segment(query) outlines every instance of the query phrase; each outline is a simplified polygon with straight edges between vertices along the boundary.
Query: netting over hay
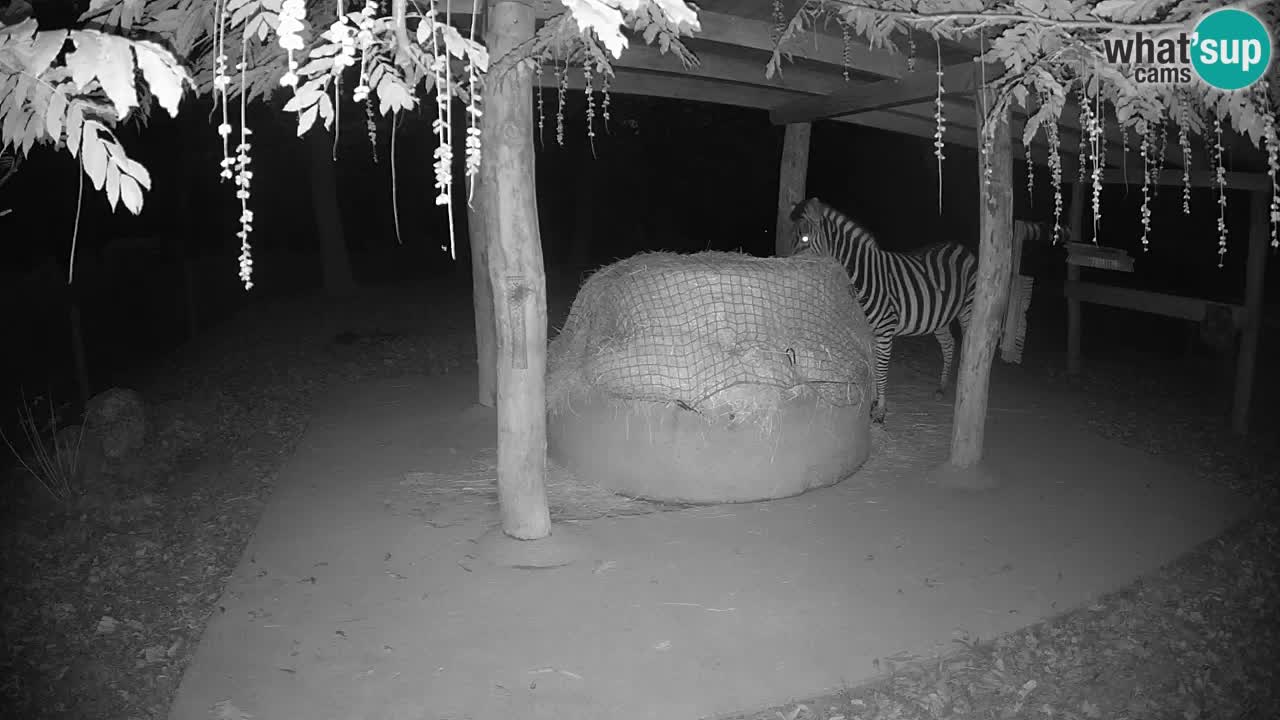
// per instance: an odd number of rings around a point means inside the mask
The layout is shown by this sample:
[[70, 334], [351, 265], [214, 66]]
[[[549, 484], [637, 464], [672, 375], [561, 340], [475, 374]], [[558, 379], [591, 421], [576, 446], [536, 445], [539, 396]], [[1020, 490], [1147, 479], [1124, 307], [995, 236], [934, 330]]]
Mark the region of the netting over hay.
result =
[[644, 253], [601, 268], [586, 281], [575, 298], [566, 325], [549, 347], [547, 401], [552, 410], [565, 409], [577, 393], [594, 390], [622, 400], [680, 403], [699, 412], [718, 413], [727, 408], [740, 414], [771, 410], [787, 399], [811, 391], [833, 406], [859, 405], [870, 386], [872, 350], [870, 328], [850, 291], [847, 273], [837, 261], [820, 257], [758, 258], [738, 253], [708, 252], [694, 254]]

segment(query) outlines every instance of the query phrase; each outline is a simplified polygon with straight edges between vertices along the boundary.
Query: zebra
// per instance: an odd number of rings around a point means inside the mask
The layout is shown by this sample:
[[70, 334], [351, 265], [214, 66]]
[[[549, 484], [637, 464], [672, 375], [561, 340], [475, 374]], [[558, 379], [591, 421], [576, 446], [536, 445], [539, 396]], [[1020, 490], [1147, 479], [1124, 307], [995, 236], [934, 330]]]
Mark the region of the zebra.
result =
[[936, 400], [944, 397], [951, 374], [955, 345], [950, 323], [958, 318], [962, 333], [967, 333], [972, 311], [978, 258], [960, 244], [939, 242], [911, 252], [894, 252], [883, 250], [871, 232], [817, 198], [811, 198], [797, 205], [791, 216], [795, 232], [791, 255], [808, 252], [833, 256], [845, 266], [850, 275], [851, 287], [866, 316], [874, 336], [876, 396], [871, 409], [872, 421], [883, 424], [887, 408], [885, 395], [892, 342], [895, 337], [933, 334], [941, 348], [943, 364]]

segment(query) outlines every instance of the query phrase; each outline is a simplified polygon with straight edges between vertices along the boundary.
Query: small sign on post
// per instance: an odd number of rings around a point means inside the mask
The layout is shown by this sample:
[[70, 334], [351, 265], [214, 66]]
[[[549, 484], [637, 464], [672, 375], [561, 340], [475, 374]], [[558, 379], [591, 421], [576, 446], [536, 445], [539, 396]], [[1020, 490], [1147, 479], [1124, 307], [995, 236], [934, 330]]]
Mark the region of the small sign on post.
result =
[[1090, 243], [1066, 242], [1068, 251], [1067, 264], [1072, 265], [1124, 272], [1133, 272], [1133, 259], [1126, 251], [1116, 248], [1094, 245]]

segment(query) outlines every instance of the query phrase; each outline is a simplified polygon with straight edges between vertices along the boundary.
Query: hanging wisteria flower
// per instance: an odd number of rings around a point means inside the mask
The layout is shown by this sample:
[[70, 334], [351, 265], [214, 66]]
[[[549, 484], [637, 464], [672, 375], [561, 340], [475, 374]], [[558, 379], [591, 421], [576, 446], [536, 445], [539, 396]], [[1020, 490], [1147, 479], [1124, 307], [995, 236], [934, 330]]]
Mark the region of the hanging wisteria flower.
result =
[[566, 67], [562, 72], [558, 66], [555, 72], [558, 80], [557, 117], [557, 142], [559, 146], [563, 147], [564, 143], [564, 108], [568, 86], [568, 69], [566, 63]]
[[[945, 144], [943, 140], [945, 129], [943, 93], [944, 92], [943, 81], [944, 73], [942, 64], [938, 63], [936, 70], [937, 88], [935, 103], [935, 113], [936, 127], [934, 137], [934, 151], [937, 161], [938, 193], [938, 210], [942, 212], [943, 184], [942, 164], [944, 159], [944, 150]], [[846, 43], [845, 51], [847, 64], [847, 56], [848, 48]], [[846, 63], [846, 81], [848, 79]], [[845, 29], [846, 37], [847, 39], [847, 29]]]
[[356, 29], [350, 22], [346, 16], [339, 16], [322, 35], [323, 38], [339, 46], [339, 50], [333, 59], [333, 74], [340, 74], [343, 69], [356, 65]]
[[602, 82], [602, 93], [603, 97], [602, 104], [602, 116], [607, 132], [610, 118], [610, 79], [611, 71], [603, 73]]
[[540, 62], [535, 65], [535, 86], [537, 97], [536, 109], [538, 118], [538, 133], [540, 144], [542, 141], [545, 121], [544, 108], [544, 104], [545, 88], [541, 86], [542, 70], [542, 65]]
[[284, 0], [281, 7], [279, 23], [277, 29], [279, 46], [286, 50], [288, 57], [288, 69], [279, 81], [282, 86], [296, 87], [298, 79], [296, 72], [299, 66], [293, 52], [304, 50], [304, 41], [301, 34], [306, 28], [305, 20], [306, 14], [306, 7], [305, 0]]
[[583, 65], [584, 87], [586, 102], [586, 114], [587, 132], [589, 141], [594, 141], [595, 136], [594, 127], [595, 108], [594, 103], [594, 87], [591, 69], [590, 60], [586, 60]]
[[1061, 235], [1061, 217], [1063, 209], [1062, 178], [1062, 163], [1060, 141], [1056, 122], [1046, 125], [1049, 141], [1049, 154], [1048, 161], [1051, 172], [1052, 183], [1054, 192], [1054, 245], [1058, 242]]
[[370, 51], [374, 42], [373, 32], [378, 5], [376, 0], [368, 0], [361, 12], [356, 35], [356, 41], [361, 57], [358, 85], [353, 91], [353, 101], [358, 102], [363, 102], [367, 100], [371, 91], [369, 84], [369, 63]]
[[1191, 176], [1192, 153], [1187, 122], [1185, 118], [1181, 118], [1179, 125], [1179, 140], [1183, 161], [1183, 181], [1182, 208], [1185, 215], [1190, 215], [1191, 184]]
[[1101, 220], [1102, 169], [1105, 161], [1102, 155], [1102, 145], [1101, 141], [1102, 133], [1100, 111], [1091, 111], [1089, 115], [1088, 132], [1088, 139], [1090, 147], [1090, 153], [1093, 164], [1091, 177], [1093, 191], [1092, 195], [1093, 217], [1093, 241], [1096, 245], [1098, 241], [1098, 226]]
[[[1280, 187], [1277, 176], [1280, 172], [1280, 140], [1277, 136], [1277, 131], [1274, 113], [1264, 113], [1264, 143], [1267, 151], [1268, 165], [1267, 173], [1272, 185], [1272, 193], [1269, 210], [1269, 219], [1271, 227], [1271, 235], [1270, 246], [1274, 249], [1280, 249], [1280, 240], [1277, 236], [1277, 229], [1280, 224]], [[1267, 84], [1265, 80], [1262, 84], [1261, 92], [1267, 93]]]
[[1224, 165], [1224, 148], [1222, 144], [1222, 128], [1220, 118], [1215, 117], [1214, 123], [1215, 137], [1214, 154], [1216, 182], [1219, 194], [1219, 215], [1217, 223], [1219, 235], [1219, 247], [1218, 252], [1219, 258], [1218, 267], [1222, 269], [1227, 251], [1228, 230], [1225, 217], [1227, 203], [1226, 192], [1226, 173]]
[[848, 24], [841, 15], [839, 22], [842, 38], [842, 62], [843, 78], [846, 83], [850, 81], [850, 71], [851, 63], [850, 59], [851, 45], [851, 37]]
[[1151, 224], [1150, 189], [1152, 176], [1151, 163], [1151, 152], [1152, 148], [1146, 128], [1140, 128], [1141, 139], [1140, 150], [1143, 162], [1142, 202], [1141, 209], [1142, 234], [1141, 241], [1144, 253], [1149, 251], [1149, 237]]

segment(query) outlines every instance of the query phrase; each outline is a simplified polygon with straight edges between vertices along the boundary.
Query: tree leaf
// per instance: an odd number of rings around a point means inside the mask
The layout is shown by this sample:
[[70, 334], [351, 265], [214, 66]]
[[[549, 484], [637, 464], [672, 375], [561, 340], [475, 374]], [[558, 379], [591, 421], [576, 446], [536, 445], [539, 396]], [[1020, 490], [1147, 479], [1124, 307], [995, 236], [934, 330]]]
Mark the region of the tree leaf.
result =
[[297, 137], [302, 137], [313, 125], [316, 119], [318, 112], [318, 102], [309, 106], [298, 115]]
[[138, 105], [138, 98], [134, 83], [135, 68], [131, 42], [124, 38], [104, 35], [100, 38], [99, 47], [100, 56], [96, 74], [101, 87], [114, 107], [119, 119], [124, 119], [132, 109]]
[[323, 119], [326, 129], [331, 129], [335, 117], [334, 106], [330, 97], [326, 92], [315, 105], [318, 110], [319, 116]]
[[309, 107], [319, 101], [319, 98], [325, 94], [321, 89], [309, 86], [308, 84], [299, 89], [284, 105], [283, 110], [287, 112], [299, 112]]
[[98, 132], [104, 127], [96, 121], [89, 120], [84, 123], [85, 132], [83, 136], [81, 152], [82, 163], [85, 171], [93, 183], [95, 189], [102, 190], [107, 168], [108, 156], [105, 144]]
[[96, 76], [101, 55], [100, 49], [99, 36], [95, 31], [72, 31], [71, 39], [75, 46], [75, 50], [67, 55], [65, 61], [77, 90], [83, 91]]
[[[24, 71], [35, 76], [42, 75], [50, 66], [61, 50], [69, 34], [67, 30], [52, 30], [35, 33], [28, 43], [15, 43], [13, 51]], [[0, 35], [0, 43], [4, 43], [4, 38]]]
[[0, 123], [0, 131], [5, 139], [5, 145], [16, 142], [21, 139], [23, 129], [26, 125], [27, 114], [20, 106], [14, 105], [10, 105], [8, 114], [4, 116], [3, 123]]
[[113, 163], [108, 163], [105, 176], [106, 192], [108, 201], [113, 211], [115, 210], [119, 199], [120, 183], [120, 172], [117, 166]]
[[17, 80], [13, 88], [10, 93], [9, 101], [20, 107], [26, 102], [28, 94], [33, 86], [34, 80], [34, 76], [24, 73], [17, 75]]
[[43, 133], [43, 124], [37, 114], [33, 112], [28, 115], [26, 125], [21, 133], [22, 137], [22, 149], [23, 155], [28, 155], [34, 143]]
[[66, 125], [68, 151], [75, 157], [79, 155], [81, 150], [84, 122], [82, 104], [78, 103], [71, 103], [68, 111]]
[[172, 118], [177, 116], [180, 102], [185, 89], [184, 84], [194, 84], [187, 71], [174, 56], [160, 46], [149, 42], [138, 42], [135, 47], [138, 68], [142, 73], [152, 94]]
[[1103, 0], [1092, 8], [1091, 14], [1104, 19], [1115, 19], [1127, 12], [1136, 4], [1137, 0]]
[[143, 191], [135, 179], [126, 175], [122, 175], [120, 179], [120, 199], [128, 210], [135, 215], [139, 215], [142, 209], [143, 203]]
[[45, 130], [49, 137], [55, 142], [61, 139], [64, 119], [67, 108], [67, 99], [60, 89], [55, 87], [51, 93], [48, 105], [45, 111]]
[[130, 178], [143, 189], [151, 189], [151, 178], [148, 170], [139, 162], [124, 155], [122, 146], [118, 155], [116, 161]]

